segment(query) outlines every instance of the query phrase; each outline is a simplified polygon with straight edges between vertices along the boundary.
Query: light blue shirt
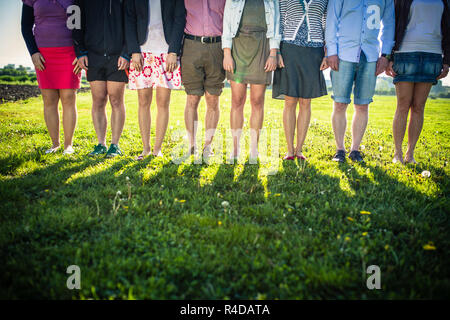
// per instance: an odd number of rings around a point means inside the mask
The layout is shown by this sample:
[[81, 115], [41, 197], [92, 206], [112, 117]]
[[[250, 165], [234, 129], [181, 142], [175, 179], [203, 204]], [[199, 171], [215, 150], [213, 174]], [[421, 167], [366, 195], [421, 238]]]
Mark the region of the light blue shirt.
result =
[[368, 62], [372, 62], [377, 61], [380, 55], [380, 45], [379, 36], [382, 43], [381, 53], [386, 54], [390, 54], [394, 45], [395, 33], [395, 12], [393, 0], [329, 0], [325, 37], [328, 56], [338, 55], [341, 60], [358, 63], [362, 52], [365, 54]]

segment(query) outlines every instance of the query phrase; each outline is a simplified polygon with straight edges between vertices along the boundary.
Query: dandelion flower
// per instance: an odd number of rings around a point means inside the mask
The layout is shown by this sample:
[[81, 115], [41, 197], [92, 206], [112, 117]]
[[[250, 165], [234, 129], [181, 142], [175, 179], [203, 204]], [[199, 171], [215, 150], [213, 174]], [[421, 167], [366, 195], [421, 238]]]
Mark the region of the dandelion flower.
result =
[[274, 194], [275, 197], [280, 197], [282, 195], [279, 193]]
[[368, 234], [368, 232], [363, 232], [362, 234], [363, 236], [367, 236]]
[[224, 201], [221, 203], [222, 207], [226, 208], [229, 207], [229, 202], [228, 201]]
[[372, 213], [368, 211], [360, 211], [360, 214], [363, 215], [369, 215]]
[[350, 237], [347, 236], [347, 238], [346, 236], [344, 240], [347, 242], [349, 242], [351, 240]]
[[365, 150], [365, 145], [361, 145], [360, 148], [361, 150]]
[[222, 221], [218, 221], [218, 224], [219, 226], [222, 225]]
[[434, 242], [430, 242], [425, 245], [423, 247], [424, 250], [436, 250], [436, 248], [433, 243]]
[[179, 200], [180, 203], [185, 203], [187, 201], [184, 199]]
[[347, 217], [347, 221], [348, 220], [352, 222], [355, 220], [351, 217]]
[[386, 244], [384, 248], [386, 250], [388, 250], [390, 248], [388, 244]]
[[430, 171], [426, 170], [425, 170], [421, 173], [422, 177], [427, 178], [429, 178], [431, 175]]
[[119, 191], [121, 190], [117, 191], [116, 195], [120, 196], [121, 195], [121, 191]]
[[131, 180], [130, 179], [127, 175], [126, 180], [127, 182]]

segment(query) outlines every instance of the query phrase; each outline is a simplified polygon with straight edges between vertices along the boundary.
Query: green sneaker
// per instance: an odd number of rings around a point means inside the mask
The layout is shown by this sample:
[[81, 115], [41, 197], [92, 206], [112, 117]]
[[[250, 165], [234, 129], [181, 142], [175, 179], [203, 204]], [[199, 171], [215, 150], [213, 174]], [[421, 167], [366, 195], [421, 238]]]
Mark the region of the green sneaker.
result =
[[91, 156], [96, 156], [104, 154], [106, 154], [107, 150], [107, 147], [101, 144], [99, 144], [95, 146], [93, 151], [87, 155]]
[[120, 150], [119, 146], [115, 144], [111, 144], [106, 154], [107, 159], [108, 158], [112, 158], [115, 157], [119, 155], [122, 155], [122, 151]]

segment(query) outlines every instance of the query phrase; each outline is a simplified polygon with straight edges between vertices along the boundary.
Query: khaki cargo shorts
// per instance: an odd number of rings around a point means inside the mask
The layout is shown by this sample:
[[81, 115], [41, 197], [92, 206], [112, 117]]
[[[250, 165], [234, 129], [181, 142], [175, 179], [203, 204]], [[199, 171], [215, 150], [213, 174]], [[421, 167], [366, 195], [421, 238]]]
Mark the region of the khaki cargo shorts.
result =
[[216, 43], [202, 43], [199, 41], [185, 39], [184, 43], [183, 52], [181, 59], [181, 70], [182, 80], [187, 94], [192, 95], [203, 96], [205, 91], [212, 95], [221, 95], [224, 86], [225, 74], [223, 67], [223, 52], [220, 42]]

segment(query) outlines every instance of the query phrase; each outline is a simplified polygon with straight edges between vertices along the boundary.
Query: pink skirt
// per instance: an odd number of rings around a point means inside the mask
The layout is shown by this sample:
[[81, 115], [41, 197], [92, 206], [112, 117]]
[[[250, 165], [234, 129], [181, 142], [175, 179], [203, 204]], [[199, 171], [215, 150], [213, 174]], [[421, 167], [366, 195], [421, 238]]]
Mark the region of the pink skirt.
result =
[[74, 67], [72, 64], [76, 57], [75, 52], [73, 47], [49, 47], [45, 48], [38, 48], [45, 60], [44, 71], [36, 70], [37, 79], [40, 89], [79, 89], [81, 84], [81, 73], [76, 76], [73, 72]]
[[166, 63], [167, 53], [155, 55], [149, 52], [143, 52], [142, 54], [144, 62], [143, 69], [141, 72], [135, 70], [132, 63], [130, 64], [129, 79], [128, 87], [132, 90], [136, 90], [150, 88], [155, 88], [159, 87], [178, 90], [181, 89], [182, 82], [181, 77], [180, 60], [178, 57], [178, 64], [176, 69], [172, 72], [166, 72]]

